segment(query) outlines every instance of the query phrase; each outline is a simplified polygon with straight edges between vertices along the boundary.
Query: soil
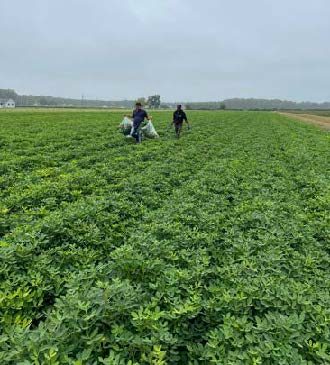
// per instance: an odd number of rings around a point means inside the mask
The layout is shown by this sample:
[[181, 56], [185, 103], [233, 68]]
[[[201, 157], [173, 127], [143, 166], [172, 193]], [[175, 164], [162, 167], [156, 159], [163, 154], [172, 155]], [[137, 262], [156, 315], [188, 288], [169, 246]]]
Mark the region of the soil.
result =
[[309, 114], [304, 114], [286, 113], [280, 112], [279, 114], [287, 116], [294, 119], [298, 120], [315, 125], [319, 127], [328, 131], [330, 131], [330, 117], [326, 117]]

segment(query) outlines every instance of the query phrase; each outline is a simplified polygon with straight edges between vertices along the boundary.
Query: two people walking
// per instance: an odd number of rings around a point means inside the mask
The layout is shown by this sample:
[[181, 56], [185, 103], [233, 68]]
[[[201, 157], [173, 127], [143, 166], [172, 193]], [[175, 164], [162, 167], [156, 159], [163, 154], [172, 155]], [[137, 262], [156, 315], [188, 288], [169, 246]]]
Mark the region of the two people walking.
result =
[[[142, 137], [141, 126], [145, 119], [151, 122], [152, 117], [148, 115], [146, 111], [142, 109], [142, 105], [139, 101], [135, 105], [135, 109], [132, 114], [133, 125], [132, 128], [131, 136], [135, 138], [137, 144], [142, 142]], [[190, 129], [190, 125], [187, 118], [186, 114], [183, 110], [181, 105], [177, 105], [177, 109], [173, 114], [173, 120], [171, 124], [173, 124], [175, 128], [176, 137], [179, 139], [182, 128], [183, 122], [186, 122], [188, 124], [188, 128]]]

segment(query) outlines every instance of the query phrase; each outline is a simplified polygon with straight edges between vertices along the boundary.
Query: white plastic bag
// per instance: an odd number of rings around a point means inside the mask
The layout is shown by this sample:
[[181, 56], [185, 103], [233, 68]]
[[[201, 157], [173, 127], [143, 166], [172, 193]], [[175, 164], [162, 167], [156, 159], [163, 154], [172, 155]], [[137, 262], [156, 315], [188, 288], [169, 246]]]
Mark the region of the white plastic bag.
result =
[[133, 125], [133, 124], [132, 120], [127, 117], [124, 117], [124, 118], [120, 124], [119, 127], [123, 133], [125, 135], [129, 135], [131, 132]]
[[145, 137], [150, 138], [159, 138], [159, 136], [154, 127], [151, 121], [152, 120], [149, 120], [146, 126], [142, 128], [141, 129], [141, 130]]

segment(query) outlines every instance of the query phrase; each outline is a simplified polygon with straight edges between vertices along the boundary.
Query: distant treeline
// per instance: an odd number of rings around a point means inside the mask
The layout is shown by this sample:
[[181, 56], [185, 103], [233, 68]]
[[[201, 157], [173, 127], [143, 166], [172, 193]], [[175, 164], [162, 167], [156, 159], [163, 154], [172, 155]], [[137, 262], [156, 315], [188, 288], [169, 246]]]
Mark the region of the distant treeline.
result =
[[125, 100], [119, 101], [90, 100], [86, 99], [73, 99], [57, 97], [47, 96], [33, 96], [21, 95], [16, 98], [16, 106], [49, 106], [56, 107], [54, 106], [69, 107], [95, 107], [99, 108], [103, 107], [116, 108], [130, 108], [134, 105], [134, 101]]
[[9, 89], [0, 89], [0, 98], [10, 98], [16, 101], [16, 106], [49, 106], [56, 107], [54, 106], [81, 107], [101, 107], [124, 108], [132, 108], [134, 104], [134, 100], [109, 101], [101, 100], [76, 99], [48, 96], [19, 95], [13, 90]]
[[307, 102], [297, 102], [275, 99], [236, 98], [215, 102], [201, 102], [187, 103], [185, 104], [187, 109], [195, 109], [206, 110], [213, 109], [211, 110], [222, 109], [229, 109], [252, 110], [292, 110], [296, 109], [298, 110], [321, 109], [330, 109], [330, 102], [319, 103]]
[[[319, 103], [307, 102], [297, 102], [275, 99], [236, 98], [213, 102], [189, 102], [183, 103], [188, 110], [214, 110], [221, 109], [244, 110], [314, 110], [312, 109], [325, 110], [330, 109], [330, 102]], [[102, 100], [76, 99], [48, 96], [18, 95], [13, 89], [0, 89], [0, 98], [10, 98], [15, 100], [17, 106], [31, 106], [71, 107], [96, 107], [100, 108], [104, 107], [115, 108], [133, 108], [135, 101], [133, 100], [109, 101]], [[173, 103], [166, 103], [162, 102], [161, 108], [168, 108], [173, 107]]]

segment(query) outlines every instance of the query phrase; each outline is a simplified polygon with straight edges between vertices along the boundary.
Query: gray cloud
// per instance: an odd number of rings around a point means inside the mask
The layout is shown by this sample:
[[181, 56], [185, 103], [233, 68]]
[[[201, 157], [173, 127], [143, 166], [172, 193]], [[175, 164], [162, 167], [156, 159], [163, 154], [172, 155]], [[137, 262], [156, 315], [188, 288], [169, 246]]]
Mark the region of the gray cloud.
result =
[[21, 93], [41, 94], [78, 97], [83, 93], [90, 97], [111, 99], [130, 98], [159, 92], [165, 100], [217, 100], [229, 97], [257, 97], [320, 101], [330, 100], [330, 48], [328, 39], [330, 32], [330, 4], [328, 0], [277, 0], [234, 0], [230, 2], [221, 0], [139, 0], [56, 0], [0, 0], [0, 31], [2, 42], [0, 49], [0, 87], [14, 88]]

